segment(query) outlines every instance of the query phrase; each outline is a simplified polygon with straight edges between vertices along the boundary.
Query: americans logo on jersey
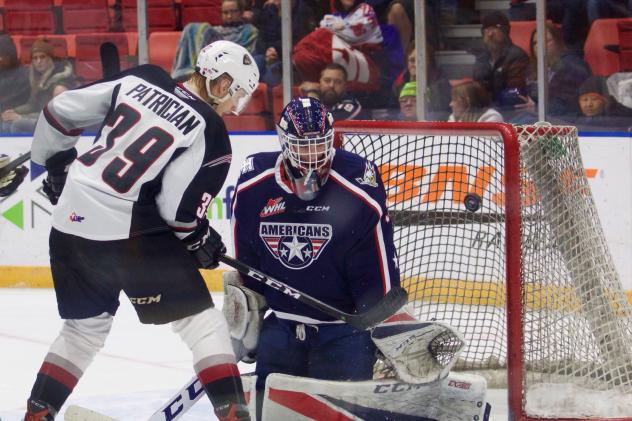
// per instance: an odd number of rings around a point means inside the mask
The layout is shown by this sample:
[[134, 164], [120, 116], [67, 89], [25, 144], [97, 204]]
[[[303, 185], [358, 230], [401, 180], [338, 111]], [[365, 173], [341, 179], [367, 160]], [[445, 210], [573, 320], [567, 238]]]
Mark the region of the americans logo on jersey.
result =
[[328, 224], [307, 224], [272, 222], [261, 222], [259, 229], [259, 235], [265, 244], [267, 249], [286, 267], [290, 269], [303, 269], [311, 265], [312, 262], [318, 258], [324, 248], [328, 243], [332, 236], [332, 226]]

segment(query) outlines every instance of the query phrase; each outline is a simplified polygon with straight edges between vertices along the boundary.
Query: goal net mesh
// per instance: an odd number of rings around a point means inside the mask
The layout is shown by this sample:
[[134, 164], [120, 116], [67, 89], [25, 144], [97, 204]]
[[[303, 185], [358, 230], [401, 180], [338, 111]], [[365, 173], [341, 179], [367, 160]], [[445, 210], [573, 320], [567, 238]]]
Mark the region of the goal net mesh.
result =
[[[382, 132], [364, 133], [359, 128], [342, 134], [343, 149], [360, 154], [378, 165], [387, 192], [389, 212], [394, 222], [402, 284], [408, 291], [415, 316], [421, 320], [434, 319], [449, 322], [463, 333], [469, 342], [454, 369], [505, 372], [508, 351], [505, 206], [519, 206], [521, 218], [520, 237], [521, 262], [522, 366], [526, 390], [531, 385], [545, 383], [571, 383], [594, 391], [614, 390], [632, 394], [632, 315], [608, 249], [583, 167], [575, 127], [530, 126], [516, 127], [519, 142], [520, 168], [505, 168], [503, 137], [497, 134], [427, 129], [397, 131], [386, 126]], [[506, 171], [520, 171], [520, 203], [505, 204], [504, 181]]]

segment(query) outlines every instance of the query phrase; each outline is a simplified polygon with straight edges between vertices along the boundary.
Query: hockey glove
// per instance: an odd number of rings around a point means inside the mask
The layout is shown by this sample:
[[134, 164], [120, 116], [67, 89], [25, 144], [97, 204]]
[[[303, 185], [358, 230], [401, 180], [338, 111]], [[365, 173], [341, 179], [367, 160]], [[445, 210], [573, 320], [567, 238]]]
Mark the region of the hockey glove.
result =
[[[25, 166], [21, 166], [7, 174], [0, 179], [0, 197], [5, 197], [11, 195], [19, 186], [27, 175], [29, 171]], [[9, 164], [10, 160], [8, 156], [3, 154], [4, 155], [0, 155], [0, 168], [1, 168]]]
[[43, 191], [48, 197], [50, 202], [54, 205], [56, 205], [65, 185], [68, 171], [70, 164], [77, 158], [77, 152], [75, 148], [72, 148], [68, 150], [59, 152], [52, 156], [46, 161], [45, 166], [48, 172], [47, 178], [43, 182]]
[[210, 269], [218, 267], [218, 256], [226, 253], [226, 248], [220, 236], [209, 224], [209, 220], [205, 218], [199, 221], [198, 226], [194, 232], [183, 239], [187, 248], [198, 260], [201, 268]]

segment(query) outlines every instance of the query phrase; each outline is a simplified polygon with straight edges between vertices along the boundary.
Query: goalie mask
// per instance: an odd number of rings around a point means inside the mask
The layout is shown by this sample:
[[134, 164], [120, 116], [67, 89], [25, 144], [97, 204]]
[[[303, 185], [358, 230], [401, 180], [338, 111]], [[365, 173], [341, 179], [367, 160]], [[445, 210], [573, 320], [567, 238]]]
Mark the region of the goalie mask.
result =
[[327, 180], [334, 152], [333, 143], [333, 117], [321, 102], [313, 98], [301, 97], [293, 99], [286, 105], [281, 114], [277, 129], [282, 149], [284, 169], [293, 191], [298, 197], [304, 200], [312, 200]]
[[[199, 53], [196, 64], [196, 70], [206, 78], [206, 85], [207, 95], [220, 104], [233, 98], [235, 105], [234, 114], [239, 115], [247, 105], [259, 82], [259, 71], [253, 57], [244, 47], [229, 41], [215, 41], [204, 47]], [[211, 93], [210, 82], [222, 75], [226, 74], [232, 78], [232, 82], [226, 95], [220, 99]]]

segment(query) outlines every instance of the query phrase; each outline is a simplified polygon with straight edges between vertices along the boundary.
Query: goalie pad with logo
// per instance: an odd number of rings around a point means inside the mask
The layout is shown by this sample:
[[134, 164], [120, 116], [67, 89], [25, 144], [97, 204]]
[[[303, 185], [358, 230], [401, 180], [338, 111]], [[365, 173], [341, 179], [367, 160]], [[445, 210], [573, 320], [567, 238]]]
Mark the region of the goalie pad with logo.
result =
[[421, 322], [414, 318], [404, 308], [394, 315], [374, 328], [371, 333], [372, 339], [387, 361], [391, 365], [399, 379], [408, 383], [426, 383], [445, 378], [461, 353], [466, 343], [464, 337], [456, 329], [445, 323], [434, 321]]
[[247, 362], [254, 362], [259, 339], [259, 334], [264, 313], [267, 308], [267, 304], [265, 298], [261, 295], [249, 289], [242, 285], [240, 276], [237, 271], [227, 271], [223, 273], [224, 294], [224, 300], [222, 311], [228, 323], [230, 333], [237, 360]]
[[267, 377], [263, 404], [262, 419], [270, 420], [299, 421], [308, 419], [365, 420], [410, 420], [439, 421], [484, 421], [488, 419], [490, 407], [486, 402], [487, 383], [482, 376], [468, 373], [449, 373], [446, 378], [428, 384], [410, 384], [394, 379], [385, 379], [365, 381], [329, 381], [272, 373]]

